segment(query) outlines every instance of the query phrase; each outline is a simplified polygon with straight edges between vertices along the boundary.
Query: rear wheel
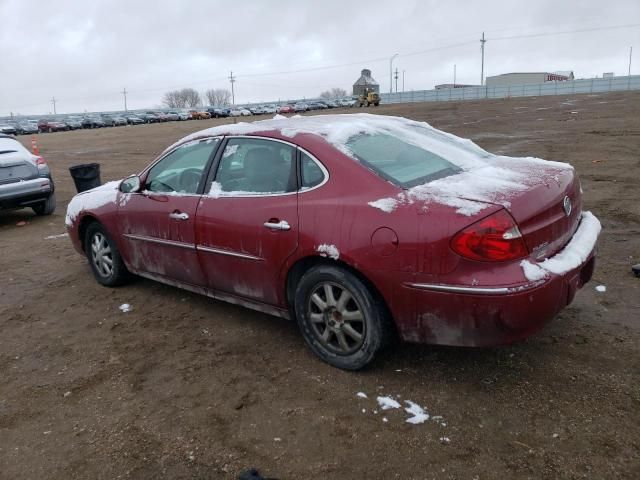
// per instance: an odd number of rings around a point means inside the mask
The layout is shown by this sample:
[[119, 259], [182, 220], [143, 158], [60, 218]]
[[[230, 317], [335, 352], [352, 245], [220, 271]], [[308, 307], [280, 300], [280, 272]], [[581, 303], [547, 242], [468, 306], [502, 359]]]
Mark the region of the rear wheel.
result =
[[85, 252], [92, 270], [96, 279], [100, 284], [111, 287], [121, 285], [127, 282], [130, 278], [130, 274], [126, 268], [114, 242], [101, 224], [94, 222], [87, 228], [85, 238]]
[[349, 370], [358, 370], [372, 361], [375, 355], [391, 337], [390, 321], [385, 306], [362, 280], [348, 270], [336, 266], [322, 265], [309, 270], [301, 279], [295, 292], [295, 309], [297, 321], [306, 343], [313, 352], [324, 361], [338, 368]]
[[50, 215], [54, 213], [56, 206], [56, 201], [55, 194], [52, 193], [47, 199], [40, 203], [32, 206], [33, 211], [36, 215], [43, 216]]

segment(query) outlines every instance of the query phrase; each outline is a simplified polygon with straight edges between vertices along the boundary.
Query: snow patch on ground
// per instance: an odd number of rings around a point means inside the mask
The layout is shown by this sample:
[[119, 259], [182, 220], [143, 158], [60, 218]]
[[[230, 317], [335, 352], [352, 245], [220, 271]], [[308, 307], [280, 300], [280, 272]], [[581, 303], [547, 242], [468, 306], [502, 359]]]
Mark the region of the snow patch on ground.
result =
[[338, 260], [340, 255], [338, 248], [334, 245], [325, 244], [321, 244], [316, 249], [319, 254], [324, 257], [328, 257], [334, 260]]
[[387, 396], [378, 396], [377, 401], [379, 405], [382, 410], [397, 409], [401, 407], [400, 403], [391, 397]]
[[75, 195], [69, 203], [67, 207], [65, 222], [66, 226], [71, 226], [80, 213], [87, 210], [93, 210], [101, 207], [109, 203], [115, 203], [118, 193], [118, 187], [121, 180], [109, 182], [90, 190]]
[[61, 233], [63, 234], [52, 235], [46, 236], [45, 239], [56, 239], [66, 237], [68, 237], [68, 233]]
[[368, 398], [366, 394], [363, 392], [357, 392], [357, 397], [366, 399], [367, 398]]
[[126, 313], [131, 311], [132, 310], [132, 306], [130, 304], [126, 303], [120, 305], [119, 308], [121, 312]]
[[607, 292], [605, 291], [607, 290], [606, 286], [602, 285], [599, 285], [595, 287], [595, 290], [601, 293]]
[[429, 415], [422, 407], [415, 403], [409, 400], [405, 400], [405, 403], [409, 406], [404, 408], [406, 412], [413, 415], [405, 421], [408, 423], [415, 424], [421, 424], [428, 420], [429, 420]]

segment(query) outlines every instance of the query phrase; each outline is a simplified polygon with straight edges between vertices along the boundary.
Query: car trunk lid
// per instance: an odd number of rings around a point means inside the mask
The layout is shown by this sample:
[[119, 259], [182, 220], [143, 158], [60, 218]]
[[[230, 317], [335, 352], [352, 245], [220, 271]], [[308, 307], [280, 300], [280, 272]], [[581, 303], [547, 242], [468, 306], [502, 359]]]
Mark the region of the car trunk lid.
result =
[[28, 180], [36, 178], [39, 176], [38, 167], [33, 163], [24, 159], [24, 153], [10, 150], [0, 150], [0, 185], [5, 184], [18, 182], [24, 180]]
[[512, 197], [507, 208], [516, 221], [528, 249], [539, 260], [552, 256], [564, 247], [571, 238], [578, 226], [582, 211], [582, 198], [579, 180], [573, 168], [540, 167], [541, 171], [536, 176], [540, 181]]

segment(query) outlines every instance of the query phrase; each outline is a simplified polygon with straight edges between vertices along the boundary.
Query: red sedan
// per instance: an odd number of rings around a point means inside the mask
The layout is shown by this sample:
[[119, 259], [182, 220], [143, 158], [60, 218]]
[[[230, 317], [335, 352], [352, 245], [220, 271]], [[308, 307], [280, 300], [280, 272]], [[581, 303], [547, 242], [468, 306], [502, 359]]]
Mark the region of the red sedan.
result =
[[140, 173], [75, 196], [68, 206], [66, 223], [75, 248], [87, 258], [97, 281], [108, 286], [121, 284], [134, 274], [287, 318], [295, 318], [310, 349], [329, 364], [346, 369], [362, 368], [396, 334], [405, 341], [464, 346], [484, 346], [510, 343], [533, 334], [554, 317], [592, 276], [600, 224], [591, 213], [582, 211], [581, 185], [571, 165], [531, 158], [515, 158], [492, 155], [471, 142], [437, 130], [426, 124], [395, 117], [360, 114], [288, 118], [220, 126], [190, 135], [169, 148]]
[[277, 113], [281, 114], [290, 113], [295, 113], [295, 109], [293, 105], [290, 105], [286, 104], [288, 105], [283, 105], [278, 108]]

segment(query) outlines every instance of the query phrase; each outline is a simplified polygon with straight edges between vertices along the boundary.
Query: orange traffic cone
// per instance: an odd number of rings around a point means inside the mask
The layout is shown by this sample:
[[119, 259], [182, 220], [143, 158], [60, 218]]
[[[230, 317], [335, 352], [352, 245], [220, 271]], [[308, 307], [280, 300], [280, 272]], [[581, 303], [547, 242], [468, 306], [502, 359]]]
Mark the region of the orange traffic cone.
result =
[[39, 148], [37, 144], [35, 136], [32, 136], [31, 143], [33, 155], [39, 155]]

